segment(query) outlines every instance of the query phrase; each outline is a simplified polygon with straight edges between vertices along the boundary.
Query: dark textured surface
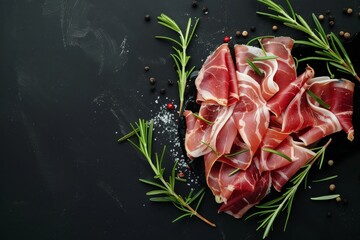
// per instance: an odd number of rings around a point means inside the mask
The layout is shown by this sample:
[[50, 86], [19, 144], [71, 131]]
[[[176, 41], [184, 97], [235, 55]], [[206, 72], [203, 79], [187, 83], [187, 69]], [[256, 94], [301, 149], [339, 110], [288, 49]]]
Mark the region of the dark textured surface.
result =
[[[177, 81], [170, 56], [170, 44], [154, 39], [154, 35], [168, 35], [169, 31], [156, 23], [156, 16], [163, 12], [172, 17], [183, 27], [188, 17], [200, 17], [200, 23], [197, 34], [189, 49], [192, 58], [191, 63], [199, 68], [206, 57], [220, 44], [225, 35], [233, 36], [233, 40], [242, 43], [247, 40], [235, 37], [235, 30], [249, 30], [251, 25], [257, 28], [249, 37], [272, 34], [271, 27], [274, 22], [256, 15], [255, 11], [265, 8], [254, 0], [238, 1], [198, 1], [198, 8], [192, 8], [191, 1], [152, 1], [134, 0], [130, 1], [60, 0], [30, 1], [0, 1], [0, 203], [0, 239], [148, 239], [208, 239], [249, 240], [261, 238], [261, 231], [256, 231], [256, 220], [243, 221], [224, 214], [217, 214], [218, 206], [208, 191], [200, 211], [219, 226], [213, 229], [194, 218], [171, 224], [178, 213], [171, 205], [150, 203], [144, 193], [151, 189], [137, 181], [139, 177], [148, 178], [152, 176], [149, 168], [129, 144], [116, 144], [117, 138], [130, 130], [129, 123], [141, 118], [149, 119], [162, 113], [162, 106], [168, 102], [177, 102], [177, 86], [168, 86], [168, 79]], [[311, 172], [310, 180], [338, 174], [338, 178], [333, 181], [337, 187], [337, 192], [347, 199], [347, 204], [332, 202], [312, 202], [309, 197], [328, 194], [328, 182], [315, 184], [310, 182], [311, 188], [299, 190], [295, 199], [293, 209], [286, 232], [282, 231], [284, 215], [276, 221], [269, 239], [358, 239], [360, 235], [360, 155], [358, 138], [352, 143], [348, 142], [342, 134], [336, 134], [327, 155], [335, 161], [335, 165]], [[333, 31], [346, 30], [353, 34], [360, 31], [359, 1], [313, 1], [293, 1], [295, 9], [308, 20], [311, 12], [318, 14], [330, 10], [336, 21]], [[356, 133], [359, 126], [359, 83], [356, 88], [354, 125]], [[356, 68], [360, 72], [359, 48], [354, 44], [348, 46]], [[174, 133], [166, 132], [155, 142], [156, 147], [171, 143]], [[276, 22], [279, 27], [277, 35], [289, 35], [299, 38], [303, 35], [290, 31]], [[155, 92], [150, 91], [149, 77], [156, 77]], [[352, 7], [354, 12], [350, 17], [342, 13], [343, 7]], [[166, 94], [159, 97], [160, 88], [166, 88]], [[149, 23], [144, 20], [145, 14], [152, 15]], [[210, 9], [207, 16], [201, 9], [206, 6]], [[143, 72], [146, 65], [150, 66], [150, 72]], [[174, 157], [169, 157], [168, 166], [172, 164]], [[324, 23], [325, 29], [329, 31], [329, 27]]]

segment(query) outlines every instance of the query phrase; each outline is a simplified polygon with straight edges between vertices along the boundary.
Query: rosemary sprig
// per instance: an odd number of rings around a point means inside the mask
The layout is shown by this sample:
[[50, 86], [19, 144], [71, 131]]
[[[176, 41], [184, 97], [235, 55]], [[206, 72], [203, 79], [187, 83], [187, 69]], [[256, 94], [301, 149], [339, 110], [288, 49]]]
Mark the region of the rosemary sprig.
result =
[[246, 59], [246, 61], [249, 65], [255, 72], [257, 74], [260, 76], [263, 76], [264, 75], [262, 71], [249, 59]]
[[[259, 222], [260, 224], [257, 229], [258, 230], [262, 228], [265, 229], [263, 235], [263, 239], [267, 237], [273, 225], [276, 218], [281, 212], [286, 210], [287, 214], [284, 226], [284, 230], [285, 232], [290, 215], [295, 194], [300, 186], [304, 181], [306, 186], [307, 177], [311, 168], [315, 162], [319, 159], [320, 162], [322, 162], [324, 158], [325, 151], [327, 147], [330, 144], [331, 138], [325, 145], [321, 147], [315, 155], [311, 158], [309, 160], [306, 165], [301, 168], [304, 169], [289, 181], [294, 185], [290, 186], [284, 194], [277, 198], [257, 206], [260, 210], [248, 216], [246, 219], [256, 216], [266, 216]], [[322, 163], [319, 164], [322, 165]]]
[[313, 21], [315, 25], [314, 31], [309, 25], [304, 19], [304, 18], [295, 12], [289, 0], [286, 0], [287, 5], [289, 10], [287, 12], [284, 7], [271, 0], [257, 0], [261, 3], [265, 4], [269, 10], [273, 11], [275, 14], [257, 11], [257, 14], [269, 17], [276, 20], [283, 22], [283, 24], [293, 29], [306, 33], [308, 36], [307, 40], [297, 40], [295, 43], [313, 47], [320, 50], [314, 51], [318, 56], [309, 57], [298, 61], [315, 60], [325, 61], [327, 62], [338, 70], [352, 75], [360, 82], [360, 78], [356, 72], [350, 59], [346, 51], [338, 37], [332, 32], [328, 36], [325, 31], [315, 15], [316, 14], [312, 14]]
[[[147, 161], [155, 175], [154, 180], [138, 179], [142, 182], [151, 185], [157, 189], [147, 192], [147, 196], [151, 196], [150, 201], [161, 202], [170, 202], [183, 213], [172, 222], [174, 222], [185, 217], [190, 217], [195, 216], [214, 228], [216, 225], [205, 218], [197, 212], [197, 210], [204, 196], [205, 192], [204, 188], [194, 194], [193, 190], [191, 190], [187, 197], [184, 198], [175, 192], [175, 183], [177, 178], [175, 173], [177, 162], [175, 162], [167, 182], [164, 177], [164, 173], [165, 169], [162, 165], [166, 148], [165, 145], [160, 156], [156, 153], [154, 154], [155, 158], [153, 160], [152, 147], [152, 143], [153, 121], [140, 120], [135, 125], [131, 125], [139, 143], [136, 143], [130, 139], [127, 139], [142, 155]], [[190, 206], [194, 203], [195, 207]]]
[[180, 100], [179, 113], [181, 116], [183, 106], [185, 89], [186, 87], [186, 83], [188, 78], [195, 68], [195, 65], [188, 70], [186, 70], [186, 67], [190, 58], [187, 54], [187, 49], [191, 41], [199, 21], [197, 18], [194, 25], [191, 30], [191, 25], [192, 21], [190, 17], [188, 20], [185, 33], [181, 30], [176, 22], [168, 16], [162, 13], [158, 18], [158, 23], [174, 31], [179, 34], [179, 41], [171, 37], [165, 36], [155, 36], [156, 38], [161, 39], [167, 40], [176, 44], [172, 47], [176, 53], [170, 54], [174, 61], [177, 69], [178, 79], [179, 98]]

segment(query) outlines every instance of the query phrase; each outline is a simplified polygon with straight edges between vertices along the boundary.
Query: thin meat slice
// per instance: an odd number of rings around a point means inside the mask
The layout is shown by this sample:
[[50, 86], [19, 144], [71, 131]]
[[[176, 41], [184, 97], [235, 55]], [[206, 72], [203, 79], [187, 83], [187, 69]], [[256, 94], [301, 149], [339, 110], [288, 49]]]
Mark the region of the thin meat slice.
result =
[[252, 158], [259, 147], [265, 133], [266, 133], [270, 119], [269, 111], [266, 106], [266, 102], [264, 101], [260, 92], [260, 87], [258, 83], [253, 79], [249, 76], [245, 74], [237, 72], [238, 76], [239, 83], [240, 97], [239, 101], [235, 107], [233, 114], [234, 120], [241, 138], [246, 145], [250, 153], [250, 157], [247, 164], [244, 169], [244, 170], [250, 165]]
[[315, 156], [314, 152], [302, 146], [301, 147], [301, 143], [300, 143], [293, 140], [287, 142], [288, 146], [285, 145], [284, 144], [282, 148], [292, 148], [294, 152], [294, 156], [296, 156], [291, 163], [281, 168], [271, 171], [271, 175], [273, 187], [279, 192], [280, 192], [283, 186], [298, 172], [300, 168], [304, 166], [309, 160]]
[[[249, 183], [254, 184], [251, 191], [247, 191], [247, 184], [239, 185], [239, 187], [234, 189], [229, 199], [227, 199], [227, 202], [222, 204], [218, 211], [221, 212], [225, 212], [231, 215], [236, 218], [240, 218], [251, 208], [259, 203], [270, 191], [271, 183], [272, 183], [271, 179], [270, 172], [265, 172], [261, 175], [253, 163], [245, 172], [238, 176], [239, 177], [238, 181], [240, 183], [244, 180], [240, 178], [248, 179]], [[241, 186], [245, 186], [245, 188], [241, 188]]]
[[319, 140], [324, 137], [341, 130], [342, 129], [338, 119], [333, 113], [322, 106], [307, 93], [307, 89], [313, 89], [312, 85], [317, 85], [319, 84], [326, 88], [332, 82], [336, 82], [336, 79], [330, 79], [326, 77], [322, 77], [320, 78], [316, 78], [309, 81], [294, 98], [284, 113], [282, 129], [283, 132], [297, 132], [299, 137], [303, 142], [305, 146], [309, 145]]
[[292, 82], [296, 79], [296, 68], [294, 60], [291, 54], [292, 49], [294, 44], [294, 40], [289, 37], [276, 37], [274, 38], [263, 38], [261, 41], [262, 45], [266, 52], [271, 53], [277, 56], [276, 60], [278, 64], [277, 70], [274, 76], [274, 80], [278, 86], [280, 92], [285, 88]]
[[238, 94], [237, 81], [235, 71], [235, 66], [233, 61], [231, 55], [228, 44], [224, 43], [216, 49], [214, 53], [208, 57], [200, 71], [197, 78], [196, 77], [195, 83], [198, 92], [197, 97], [197, 102], [199, 103], [206, 102], [204, 103], [218, 104], [224, 106], [232, 105], [237, 102], [238, 98]]
[[[223, 128], [229, 118], [231, 117], [234, 106], [226, 107], [218, 105], [206, 104], [202, 104], [200, 108], [199, 113], [200, 118], [195, 117], [191, 111], [185, 111], [184, 115], [186, 119], [186, 124], [191, 127], [187, 129], [185, 137], [185, 147], [187, 154], [190, 158], [194, 158], [199, 157], [211, 151], [211, 148], [216, 148], [216, 146], [221, 145], [226, 149], [226, 144], [232, 144], [230, 143], [221, 143], [221, 141], [226, 141], [226, 139], [219, 138], [219, 143], [217, 143], [217, 137]], [[225, 128], [225, 134], [228, 129]], [[229, 150], [232, 147], [228, 147]], [[206, 119], [207, 121], [202, 120]]]
[[[261, 60], [254, 60], [255, 57], [262, 57], [266, 56], [263, 50], [255, 47], [242, 45], [235, 45], [234, 47], [236, 63], [236, 67], [237, 71], [244, 74], [249, 76], [257, 81], [261, 86], [261, 93], [262, 97], [266, 100], [270, 99], [279, 89], [277, 84], [274, 81], [274, 76], [277, 71], [278, 67], [278, 63], [275, 59]], [[252, 67], [248, 64], [247, 60], [249, 60], [262, 72], [262, 76], [256, 73]], [[274, 54], [270, 53], [266, 55], [270, 56]]]
[[260, 150], [256, 156], [255, 155], [254, 161], [260, 173], [266, 171], [270, 171], [287, 165], [291, 162], [279, 156], [268, 151], [262, 149], [272, 149], [281, 152], [291, 157], [292, 155], [291, 150], [282, 152], [283, 150], [282, 145], [287, 144], [289, 135], [289, 133], [282, 133], [279, 129], [269, 128], [266, 133], [260, 146]]
[[272, 113], [277, 117], [281, 115], [281, 113], [285, 110], [288, 105], [306, 82], [312, 78], [314, 77], [314, 70], [310, 67], [308, 65], [305, 72], [299, 76], [293, 81], [287, 83], [286, 86], [281, 87], [279, 91], [267, 102], [267, 105]]
[[[337, 118], [342, 128], [347, 134], [350, 141], [354, 140], [354, 130], [352, 122], [353, 110], [353, 103], [354, 85], [351, 81], [343, 79], [339, 80], [321, 80], [318, 78], [316, 78], [311, 81], [311, 85], [309, 89], [321, 99], [330, 106], [330, 110]], [[315, 104], [316, 104], [313, 99], [308, 99]]]

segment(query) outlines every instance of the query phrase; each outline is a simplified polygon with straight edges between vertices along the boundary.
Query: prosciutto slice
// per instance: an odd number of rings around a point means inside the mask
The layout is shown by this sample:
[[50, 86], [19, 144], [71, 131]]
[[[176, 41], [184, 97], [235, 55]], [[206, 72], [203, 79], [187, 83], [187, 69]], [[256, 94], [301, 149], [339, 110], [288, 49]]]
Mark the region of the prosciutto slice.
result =
[[[278, 67], [277, 61], [273, 59], [257, 61], [253, 58], [266, 56], [262, 49], [250, 46], [240, 45], [235, 45], [234, 47], [236, 62], [236, 67], [237, 71], [246, 75], [256, 80], [261, 86], [261, 96], [266, 100], [272, 97], [279, 89], [278, 85], [274, 81], [274, 76]], [[252, 61], [255, 66], [264, 74], [260, 77], [248, 63], [247, 60]], [[273, 55], [271, 52], [267, 55]]]
[[195, 84], [198, 90], [197, 101], [199, 103], [203, 102], [225, 106], [234, 104], [239, 98], [238, 96], [237, 81], [235, 73], [235, 68], [228, 45], [229, 44], [224, 43], [216, 49], [214, 53], [208, 57], [199, 73], [199, 74], [195, 81]]
[[[241, 217], [252, 207], [260, 202], [270, 191], [272, 186], [278, 192], [316, 153], [306, 147], [329, 135], [342, 130], [346, 132], [349, 140], [353, 140], [354, 132], [352, 121], [354, 84], [349, 81], [320, 77], [314, 78], [315, 72], [309, 65], [300, 76], [296, 75], [294, 60], [290, 54], [294, 41], [288, 37], [262, 38], [263, 49], [244, 45], [234, 45], [235, 63], [231, 57], [229, 47], [226, 43], [216, 49], [214, 53], [207, 58], [195, 82], [198, 91], [197, 102], [200, 106], [199, 113], [195, 114], [189, 110], [184, 111], [187, 128], [185, 139], [185, 148], [190, 159], [202, 157], [204, 162], [206, 182], [215, 197], [216, 202], [221, 204], [219, 211], [227, 213], [237, 218]], [[258, 60], [257, 57], [270, 56], [276, 55], [277, 59]], [[254, 70], [249, 61], [256, 65], [263, 74], [258, 75]], [[318, 99], [328, 104], [330, 108], [323, 106]], [[286, 158], [277, 153], [286, 154]]]

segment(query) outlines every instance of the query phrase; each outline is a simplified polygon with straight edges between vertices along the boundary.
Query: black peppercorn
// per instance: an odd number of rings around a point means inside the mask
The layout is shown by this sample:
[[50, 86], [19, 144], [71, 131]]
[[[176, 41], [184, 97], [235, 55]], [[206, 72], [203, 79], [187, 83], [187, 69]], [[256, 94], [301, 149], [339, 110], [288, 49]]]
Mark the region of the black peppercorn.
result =
[[326, 14], [329, 15], [331, 14], [331, 11], [330, 10], [326, 10]]
[[160, 88], [160, 94], [162, 94], [162, 95], [166, 93], [166, 91], [163, 87], [161, 90]]
[[206, 6], [202, 8], [202, 12], [206, 15], [208, 14], [208, 6], [207, 8]]
[[241, 31], [236, 31], [235, 35], [237, 36], [235, 37], [240, 37], [241, 35]]
[[335, 21], [329, 21], [329, 26], [332, 27], [335, 25]]
[[151, 16], [148, 14], [146, 14], [144, 18], [145, 18], [145, 21], [150, 21], [151, 20]]
[[168, 80], [168, 85], [171, 86], [174, 84], [173, 80], [169, 79]]
[[153, 77], [150, 77], [149, 79], [149, 83], [152, 85], [154, 85], [156, 81], [157, 80]]
[[197, 8], [198, 6], [198, 2], [196, 1], [192, 1], [192, 6], [193, 8]]
[[250, 29], [251, 32], [255, 32], [256, 31], [256, 27], [255, 26], [251, 26]]

